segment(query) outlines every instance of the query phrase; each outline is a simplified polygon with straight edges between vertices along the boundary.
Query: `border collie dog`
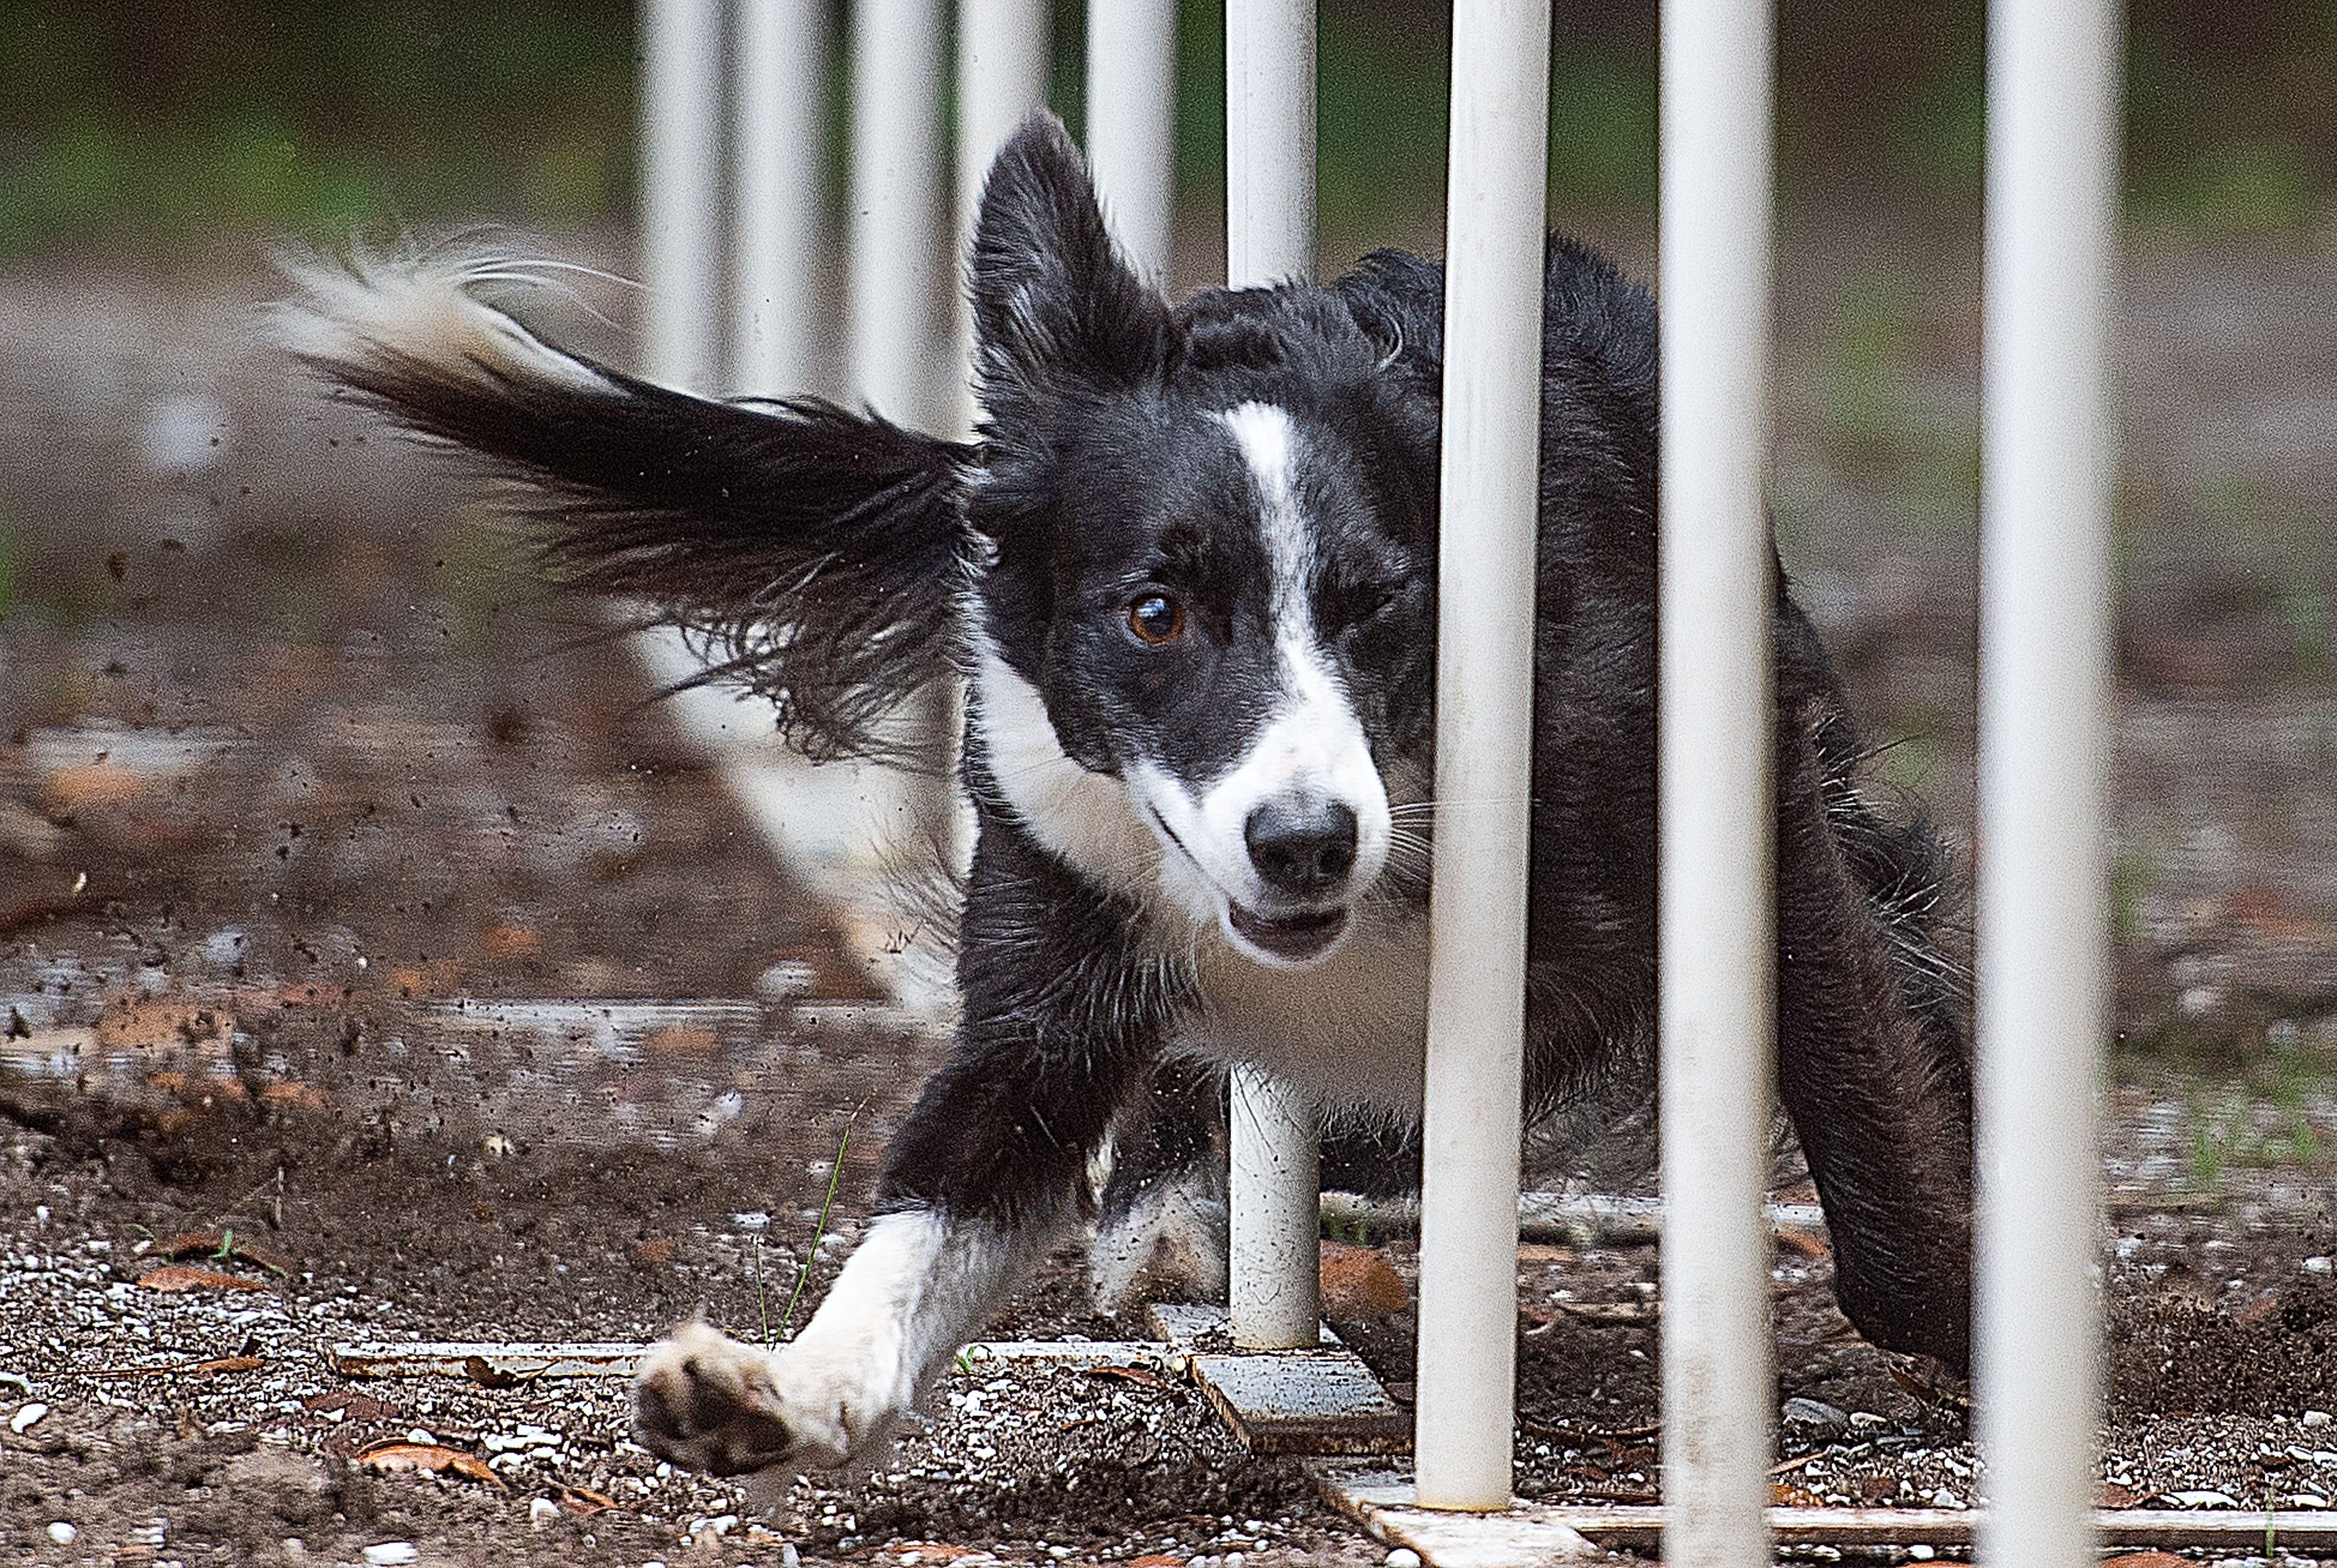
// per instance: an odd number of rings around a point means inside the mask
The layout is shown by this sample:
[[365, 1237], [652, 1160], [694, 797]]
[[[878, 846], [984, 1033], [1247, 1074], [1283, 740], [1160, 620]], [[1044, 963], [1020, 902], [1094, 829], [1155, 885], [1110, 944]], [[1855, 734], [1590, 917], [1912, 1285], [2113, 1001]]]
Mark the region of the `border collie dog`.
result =
[[[938, 681], [965, 680], [963, 778], [979, 821], [958, 943], [962, 1016], [953, 1050], [889, 1149], [874, 1223], [800, 1337], [771, 1352], [689, 1324], [649, 1356], [635, 1395], [642, 1441], [676, 1463], [720, 1474], [846, 1464], [877, 1453], [929, 1383], [1066, 1230], [1094, 1209], [1090, 1162], [1120, 1123], [1096, 1269], [1108, 1295], [1156, 1241], [1222, 1282], [1222, 1238], [1207, 1235], [1212, 1116], [1226, 1063], [1257, 1063], [1315, 1094], [1326, 1112], [1362, 1110], [1400, 1157], [1423, 1091], [1442, 350], [1442, 269], [1408, 254], [1378, 252], [1338, 281], [1159, 298], [1114, 251], [1081, 159], [1056, 122], [1026, 122], [989, 173], [969, 263], [984, 423], [972, 445], [937, 439], [814, 399], [728, 405], [669, 391], [551, 347], [472, 295], [495, 267], [367, 260], [308, 270], [278, 326], [293, 352], [410, 426], [507, 463], [540, 491], [548, 554], [574, 584], [648, 601], [773, 699], [790, 738], [815, 755], [872, 751], [885, 714]], [[1871, 1340], [1962, 1366], [1968, 1346], [1971, 1090], [1957, 967], [1946, 950], [1947, 858], [1927, 827], [1882, 816], [1860, 793], [1861, 743], [1819, 640], [1778, 574], [1775, 604], [1778, 1084], [1831, 1224], [1841, 1306]], [[1526, 1089], [1540, 1114], [1645, 1071], [1654, 1053], [1657, 318], [1648, 296], [1586, 249], [1553, 239], [1546, 254]]]

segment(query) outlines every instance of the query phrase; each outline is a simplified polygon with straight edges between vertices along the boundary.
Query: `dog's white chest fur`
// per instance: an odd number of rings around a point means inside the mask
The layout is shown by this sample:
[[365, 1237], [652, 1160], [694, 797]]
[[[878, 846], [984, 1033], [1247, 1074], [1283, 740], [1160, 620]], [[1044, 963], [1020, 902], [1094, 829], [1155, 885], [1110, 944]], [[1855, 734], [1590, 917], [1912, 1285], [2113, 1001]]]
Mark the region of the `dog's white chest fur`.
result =
[[1411, 1119], [1418, 1115], [1423, 1090], [1427, 948], [1425, 912], [1402, 916], [1374, 909], [1370, 924], [1356, 930], [1329, 960], [1317, 967], [1298, 971], [1265, 967], [1237, 953], [1210, 932], [1204, 935], [1193, 959], [1201, 1008], [1178, 1034], [1172, 1047], [1181, 1053], [1263, 1065], [1318, 1097], [1326, 1109], [1360, 1105]]

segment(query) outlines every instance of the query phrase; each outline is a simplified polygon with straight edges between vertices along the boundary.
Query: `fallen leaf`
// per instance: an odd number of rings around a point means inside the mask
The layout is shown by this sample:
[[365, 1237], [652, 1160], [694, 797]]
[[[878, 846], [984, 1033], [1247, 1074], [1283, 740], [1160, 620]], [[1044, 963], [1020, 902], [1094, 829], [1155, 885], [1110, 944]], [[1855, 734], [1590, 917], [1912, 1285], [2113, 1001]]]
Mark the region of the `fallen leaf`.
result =
[[280, 1274], [290, 1274], [293, 1261], [288, 1256], [248, 1241], [234, 1231], [210, 1230], [182, 1233], [160, 1243], [156, 1250], [163, 1256], [175, 1259], [193, 1255], [216, 1256], [224, 1246], [230, 1256], [246, 1258]]
[[208, 1375], [256, 1370], [264, 1365], [263, 1358], [254, 1356], [236, 1356], [148, 1367], [112, 1367], [93, 1370], [88, 1376], [111, 1378], [154, 1377], [180, 1374]]
[[1775, 1482], [1771, 1487], [1771, 1502], [1773, 1506], [1791, 1508], [1818, 1508], [1826, 1506], [1824, 1497], [1806, 1487], [1786, 1482]]
[[558, 1485], [561, 1504], [570, 1513], [587, 1517], [618, 1507], [614, 1499], [589, 1489], [562, 1483]]
[[533, 1380], [495, 1367], [484, 1356], [474, 1354], [466, 1357], [464, 1364], [465, 1376], [483, 1387], [498, 1389], [515, 1387]]
[[1353, 1320], [1382, 1317], [1403, 1311], [1411, 1304], [1411, 1292], [1385, 1254], [1379, 1250], [1323, 1241], [1319, 1271], [1324, 1316], [1335, 1320]]
[[358, 1463], [383, 1473], [411, 1470], [435, 1474], [448, 1471], [491, 1485], [498, 1490], [509, 1490], [504, 1481], [479, 1457], [438, 1445], [392, 1440], [361, 1448], [355, 1457]]
[[1814, 1259], [1827, 1257], [1830, 1253], [1830, 1247], [1825, 1237], [1795, 1227], [1781, 1226], [1776, 1232], [1777, 1240], [1784, 1248], [1803, 1257]]
[[[2124, 1509], [2140, 1506], [2149, 1494], [2126, 1485], [2106, 1482], [2097, 1486], [2097, 1506], [2110, 1509]], [[2154, 1568], [2153, 1563], [2134, 1563], [2130, 1568]], [[2165, 1554], [2145, 1553], [2137, 1554], [2147, 1558]]]
[[2197, 1568], [2188, 1560], [2170, 1553], [2156, 1551], [2142, 1551], [2111, 1557], [2102, 1563], [2099, 1568]]
[[265, 1083], [258, 1093], [261, 1102], [275, 1105], [289, 1105], [299, 1109], [315, 1110], [323, 1109], [331, 1103], [331, 1096], [328, 1091], [320, 1087], [295, 1082], [277, 1081]]
[[634, 1240], [630, 1247], [636, 1259], [642, 1264], [654, 1267], [670, 1264], [674, 1255], [674, 1244], [671, 1239], [663, 1237], [648, 1237]]
[[1517, 1250], [1518, 1261], [1522, 1265], [1538, 1266], [1565, 1265], [1573, 1263], [1577, 1259], [1573, 1249], [1562, 1245], [1528, 1242], [1520, 1244]]
[[230, 1275], [215, 1269], [175, 1264], [165, 1264], [141, 1276], [136, 1282], [139, 1288], [156, 1291], [175, 1292], [206, 1289], [252, 1291], [265, 1291], [270, 1288], [264, 1282]]
[[489, 955], [499, 957], [523, 957], [535, 956], [541, 952], [543, 945], [541, 936], [534, 929], [517, 924], [501, 924], [490, 927], [483, 934], [482, 946]]
[[1159, 1553], [1150, 1553], [1129, 1559], [1129, 1568], [1183, 1568], [1183, 1560], [1173, 1555]]
[[[99, 1046], [112, 1048], [195, 1045], [229, 1039], [237, 1030], [236, 1015], [223, 1006], [208, 1005], [181, 997], [163, 997], [109, 1003], [93, 1026]], [[216, 1091], [234, 1079], [207, 1080], [206, 1088]]]
[[653, 1033], [644, 1043], [647, 1053], [653, 1056], [674, 1057], [709, 1057], [718, 1054], [719, 1042], [716, 1032], [709, 1027], [673, 1025]]
[[1934, 1357], [1920, 1355], [1891, 1356], [1886, 1362], [1886, 1369], [1894, 1383], [1930, 1404], [1946, 1403], [1969, 1410], [1970, 1403], [1968, 1386]]
[[259, 1356], [239, 1356], [218, 1357], [198, 1362], [191, 1370], [203, 1375], [259, 1370], [265, 1363]]
[[341, 1412], [345, 1419], [362, 1423], [383, 1422], [406, 1424], [406, 1417], [399, 1407], [384, 1400], [347, 1389], [338, 1389], [303, 1400], [304, 1407], [310, 1412], [323, 1414]]
[[1082, 1368], [1088, 1376], [1122, 1380], [1148, 1387], [1159, 1388], [1168, 1386], [1164, 1380], [1150, 1372], [1133, 1367], [1112, 1365], [1100, 1365]]

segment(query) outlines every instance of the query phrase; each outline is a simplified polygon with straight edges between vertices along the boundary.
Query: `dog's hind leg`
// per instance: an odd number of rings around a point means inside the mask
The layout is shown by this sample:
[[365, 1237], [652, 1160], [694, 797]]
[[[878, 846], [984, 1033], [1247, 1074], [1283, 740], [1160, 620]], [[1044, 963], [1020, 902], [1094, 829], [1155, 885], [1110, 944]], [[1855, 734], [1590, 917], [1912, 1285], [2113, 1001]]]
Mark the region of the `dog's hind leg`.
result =
[[1778, 1039], [1780, 1087], [1826, 1212], [1834, 1251], [1837, 1296], [1847, 1317], [1869, 1339], [1892, 1349], [1932, 1354], [1961, 1372], [1969, 1360], [1972, 1165], [1970, 1062], [1951, 1009], [1919, 1004], [1897, 948], [1928, 939], [1869, 894], [1853, 862], [1849, 838], [1867, 844], [1879, 827], [1838, 780], [1830, 786], [1804, 712], [1785, 715], [1779, 748], [1778, 890]]
[[877, 1194], [880, 1215], [800, 1337], [771, 1352], [688, 1328], [647, 1357], [635, 1391], [636, 1426], [645, 1446], [675, 1462], [719, 1473], [844, 1465], [880, 1453], [904, 1415], [1079, 1212], [1090, 1160], [1120, 1102], [1149, 1068], [1178, 992], [1139, 946], [1128, 916], [986, 808], [967, 893], [959, 971], [965, 1008], [954, 1056], [932, 1079], [891, 1147]]
[[1167, 1061], [1155, 1069], [1149, 1093], [1139, 1096], [1123, 1112], [1090, 1262], [1090, 1283], [1099, 1310], [1112, 1314], [1140, 1299], [1224, 1301], [1227, 1284], [1227, 1177], [1218, 1133], [1226, 1118], [1226, 1083], [1223, 1071], [1189, 1061]]

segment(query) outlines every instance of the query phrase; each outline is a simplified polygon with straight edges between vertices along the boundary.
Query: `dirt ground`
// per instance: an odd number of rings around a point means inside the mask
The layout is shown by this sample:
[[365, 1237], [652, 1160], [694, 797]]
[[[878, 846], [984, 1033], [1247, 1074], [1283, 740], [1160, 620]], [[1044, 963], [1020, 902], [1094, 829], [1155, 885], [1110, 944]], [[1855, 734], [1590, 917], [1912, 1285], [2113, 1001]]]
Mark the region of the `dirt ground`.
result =
[[[780, 873], [592, 612], [546, 597], [480, 492], [303, 387], [251, 348], [257, 276], [152, 278], [50, 267], [0, 274], [0, 1561], [37, 1563], [1054, 1561], [1380, 1562], [1384, 1552], [1322, 1507], [1296, 1465], [1243, 1455], [1178, 1382], [1149, 1368], [967, 1367], [883, 1470], [843, 1484], [758, 1493], [663, 1472], [626, 1437], [621, 1385], [344, 1379], [326, 1354], [357, 1338], [640, 1340], [697, 1308], [742, 1336], [780, 1330], [841, 1151], [833, 1225], [810, 1262], [808, 1302], [854, 1242], [883, 1143], [942, 1042], [880, 1001], [823, 906]], [[2337, 1299], [2328, 1208], [2337, 1139], [2337, 710], [2329, 688], [2328, 445], [2337, 300], [2319, 253], [2157, 253], [2141, 250], [2127, 292], [2128, 469], [2122, 522], [2118, 1046], [2108, 1126], [2107, 1499], [2166, 1506], [2320, 1506], [2337, 1488]], [[1776, 497], [1786, 555], [1883, 750], [1878, 770], [1970, 833], [1972, 352], [1965, 236], [1920, 263], [1853, 233], [1818, 248], [1788, 232]], [[1589, 1233], [1521, 1250], [1521, 1493], [1550, 1500], [1636, 1502], [1655, 1496], [1657, 1261], [1648, 1243]], [[1958, 1390], [1855, 1339], [1832, 1306], [1822, 1240], [1787, 1237], [1777, 1274], [1783, 1500], [1968, 1506], [1980, 1480]], [[1087, 1311], [1071, 1251], [991, 1332], [1131, 1337]], [[1540, 1151], [1537, 1185], [1644, 1191], [1629, 1147]], [[1411, 1317], [1341, 1324], [1400, 1399], [1409, 1397]], [[382, 1469], [378, 1444], [461, 1455], [449, 1470]], [[165, 1260], [231, 1280], [157, 1289]], [[1373, 1237], [1408, 1279], [1409, 1241]]]

